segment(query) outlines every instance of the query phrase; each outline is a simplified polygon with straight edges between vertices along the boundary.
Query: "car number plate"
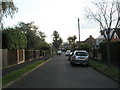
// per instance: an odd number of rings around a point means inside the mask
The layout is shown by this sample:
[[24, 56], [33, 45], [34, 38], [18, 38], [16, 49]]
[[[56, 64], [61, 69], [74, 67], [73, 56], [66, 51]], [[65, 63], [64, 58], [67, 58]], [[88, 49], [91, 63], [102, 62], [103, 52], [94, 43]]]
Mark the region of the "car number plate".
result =
[[79, 59], [84, 60], [84, 58], [80, 57], [79, 58]]

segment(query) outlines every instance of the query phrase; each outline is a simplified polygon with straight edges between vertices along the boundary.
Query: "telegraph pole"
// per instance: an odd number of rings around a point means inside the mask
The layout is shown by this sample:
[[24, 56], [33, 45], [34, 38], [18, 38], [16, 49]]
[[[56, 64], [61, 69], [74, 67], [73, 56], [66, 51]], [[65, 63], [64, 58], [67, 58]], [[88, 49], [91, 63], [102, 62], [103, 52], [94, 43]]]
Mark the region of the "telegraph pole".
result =
[[78, 48], [80, 49], [80, 29], [79, 18], [78, 19], [78, 28], [79, 40]]

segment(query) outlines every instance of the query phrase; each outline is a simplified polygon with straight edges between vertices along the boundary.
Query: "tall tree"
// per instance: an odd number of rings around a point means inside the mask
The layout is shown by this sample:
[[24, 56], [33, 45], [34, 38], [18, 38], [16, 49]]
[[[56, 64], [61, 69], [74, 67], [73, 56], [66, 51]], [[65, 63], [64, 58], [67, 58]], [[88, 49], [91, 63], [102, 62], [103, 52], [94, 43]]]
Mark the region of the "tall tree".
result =
[[18, 25], [18, 27], [20, 27], [22, 31], [22, 32], [26, 33], [30, 30], [33, 30], [36, 34], [36, 32], [38, 28], [35, 24], [34, 26], [34, 22], [27, 23], [21, 22], [19, 22]]
[[38, 29], [34, 24], [34, 22], [27, 23], [22, 22], [18, 23], [18, 26], [16, 27], [19, 27], [21, 31], [21, 32], [25, 33], [25, 34], [27, 38], [27, 48], [25, 49], [34, 49], [38, 48], [38, 40], [39, 40], [37, 36], [36, 38], [36, 30]]
[[45, 37], [46, 37], [45, 33], [41, 31], [38, 31], [38, 35], [42, 41], [45, 41]]
[[27, 38], [27, 48], [25, 49], [40, 49], [44, 47], [45, 50], [46, 45], [48, 47], [47, 43], [45, 41], [45, 37], [46, 37], [44, 32], [38, 30], [38, 28], [35, 24], [34, 26], [34, 22], [27, 23], [21, 22], [19, 23], [18, 24], [19, 29], [20, 28], [23, 33], [25, 33], [25, 34]]
[[62, 43], [62, 38], [60, 37], [58, 32], [56, 31], [54, 31], [53, 34], [53, 45], [57, 50], [59, 48]]
[[[110, 46], [109, 44], [112, 38], [112, 37], [114, 34], [116, 30], [116, 28], [120, 27], [119, 26], [120, 20], [120, 1], [118, 0], [114, 0], [111, 2], [112, 1], [99, 0], [101, 1], [93, 2], [92, 2], [95, 7], [95, 8], [94, 10], [89, 8], [87, 10], [87, 15], [86, 15], [88, 19], [92, 19], [96, 21], [98, 24], [99, 22], [100, 27], [100, 31], [102, 35], [103, 34], [106, 41], [107, 49], [107, 53], [108, 65], [111, 66], [111, 61], [110, 50]], [[113, 30], [112, 35], [110, 35], [112, 30], [112, 28], [114, 28], [114, 32]], [[95, 10], [97, 11], [94, 11]]]
[[75, 40], [77, 39], [76, 35], [72, 36], [71, 36], [67, 38], [68, 41], [72, 48], [73, 50], [75, 47]]
[[74, 35], [75, 36], [71, 36], [67, 38], [68, 42], [71, 44], [75, 44], [75, 40], [78, 38]]

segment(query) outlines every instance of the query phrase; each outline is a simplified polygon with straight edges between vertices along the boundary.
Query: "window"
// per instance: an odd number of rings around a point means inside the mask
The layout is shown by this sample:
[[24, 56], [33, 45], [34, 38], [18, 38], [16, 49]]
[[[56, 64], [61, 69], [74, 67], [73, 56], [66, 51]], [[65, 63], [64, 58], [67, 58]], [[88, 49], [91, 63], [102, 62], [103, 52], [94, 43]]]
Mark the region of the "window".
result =
[[80, 56], [86, 56], [89, 55], [85, 52], [76, 52], [75, 55]]

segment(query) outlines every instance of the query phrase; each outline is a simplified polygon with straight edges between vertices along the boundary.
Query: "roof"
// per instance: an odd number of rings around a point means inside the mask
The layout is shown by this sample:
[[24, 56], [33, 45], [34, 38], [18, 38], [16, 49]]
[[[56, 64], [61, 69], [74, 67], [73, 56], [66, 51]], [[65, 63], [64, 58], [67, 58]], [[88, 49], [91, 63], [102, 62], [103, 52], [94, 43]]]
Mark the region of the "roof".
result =
[[[92, 36], [91, 34], [85, 41], [80, 41], [81, 42], [79, 43], [84, 43], [89, 44], [94, 42], [95, 40]], [[79, 41], [75, 42], [78, 44], [79, 42]]]
[[105, 39], [104, 36], [105, 35], [101, 35], [96, 38], [97, 39]]
[[[119, 39], [120, 39], [120, 28], [117, 28], [116, 33]], [[101, 35], [96, 38], [96, 39], [100, 39], [104, 40], [105, 39], [104, 35]], [[110, 35], [111, 37], [114, 30], [113, 28], [110, 33]]]
[[85, 42], [90, 42], [95, 40], [90, 34], [89, 38], [86, 39]]

